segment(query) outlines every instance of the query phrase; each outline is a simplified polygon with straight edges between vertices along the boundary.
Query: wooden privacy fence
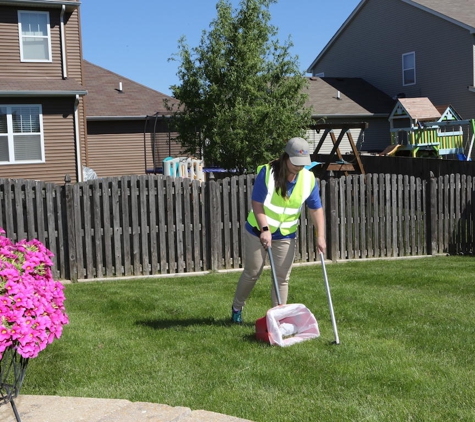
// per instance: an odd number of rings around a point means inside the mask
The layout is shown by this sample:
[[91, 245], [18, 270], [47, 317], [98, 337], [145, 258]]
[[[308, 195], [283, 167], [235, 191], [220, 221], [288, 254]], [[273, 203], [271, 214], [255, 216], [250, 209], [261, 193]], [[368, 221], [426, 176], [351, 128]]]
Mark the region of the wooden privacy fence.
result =
[[[475, 161], [463, 161], [452, 159], [444, 159], [424, 158], [422, 157], [415, 159], [411, 157], [395, 156], [362, 155], [359, 157], [363, 165], [366, 173], [378, 174], [380, 173], [399, 174], [425, 178], [432, 172], [436, 177], [454, 174], [463, 174], [467, 176], [475, 176]], [[344, 158], [351, 162], [355, 162], [355, 157], [350, 155]]]
[[[38, 238], [54, 253], [55, 278], [75, 280], [111, 277], [186, 273], [242, 268], [244, 252], [242, 232], [250, 206], [254, 175], [238, 176], [207, 182], [156, 175], [98, 179], [76, 184], [57, 185], [40, 181], [0, 179], [0, 225], [12, 240]], [[320, 180], [321, 195], [326, 215], [328, 258], [337, 260], [429, 255], [440, 253], [474, 253], [475, 235], [475, 184], [472, 176], [454, 175], [423, 179], [410, 176], [383, 174], [367, 174]], [[318, 260], [313, 227], [304, 208], [299, 228], [296, 256], [296, 262], [312, 262]]]
[[473, 177], [462, 175], [431, 176], [426, 180], [412, 176], [389, 174], [368, 174], [344, 177], [337, 179], [331, 178], [324, 189], [326, 202], [328, 255], [333, 259], [376, 258], [427, 255], [446, 253], [474, 254], [475, 248], [475, 186]]

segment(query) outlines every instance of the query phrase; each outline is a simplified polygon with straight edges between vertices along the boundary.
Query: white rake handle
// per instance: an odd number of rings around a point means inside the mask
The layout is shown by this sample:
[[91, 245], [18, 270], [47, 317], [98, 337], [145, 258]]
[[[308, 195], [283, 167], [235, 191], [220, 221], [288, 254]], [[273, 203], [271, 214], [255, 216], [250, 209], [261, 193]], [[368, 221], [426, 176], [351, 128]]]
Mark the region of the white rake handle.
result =
[[322, 252], [320, 252], [320, 256], [322, 267], [325, 285], [328, 300], [331, 318], [335, 340], [335, 344], [339, 344], [340, 343], [338, 334], [336, 321], [334, 313], [329, 284], [324, 260], [324, 256]]

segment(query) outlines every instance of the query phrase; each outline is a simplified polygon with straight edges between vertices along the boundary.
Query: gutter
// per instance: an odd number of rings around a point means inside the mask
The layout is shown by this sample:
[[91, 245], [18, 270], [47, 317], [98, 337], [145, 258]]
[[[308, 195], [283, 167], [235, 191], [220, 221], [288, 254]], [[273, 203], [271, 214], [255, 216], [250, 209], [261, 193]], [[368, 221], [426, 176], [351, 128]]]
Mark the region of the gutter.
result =
[[36, 7], [50, 8], [53, 7], [61, 7], [65, 6], [69, 10], [73, 10], [78, 8], [82, 4], [78, 1], [44, 0], [0, 0], [0, 5], [13, 6]]
[[27, 91], [23, 90], [19, 91], [0, 90], [0, 97], [8, 96], [9, 97], [53, 97], [76, 96], [82, 96], [87, 94], [87, 90], [75, 91], [62, 91], [64, 90], [58, 91], [54, 90], [34, 91]]
[[365, 117], [366, 118], [374, 118], [378, 117], [383, 118], [387, 118], [388, 117], [390, 113], [370, 113], [366, 114], [314, 114], [310, 117], [313, 119], [329, 118], [361, 118]]
[[[141, 116], [88, 116], [86, 117], [87, 121], [108, 121], [129, 120], [129, 121], [136, 120], [143, 120], [151, 117], [155, 118], [155, 116], [145, 115]], [[172, 116], [166, 115], [162, 115], [157, 117], [161, 118], [172, 118]]]
[[77, 182], [83, 182], [83, 173], [82, 169], [80, 141], [79, 124], [79, 112], [78, 108], [79, 102], [79, 95], [76, 95], [76, 99], [74, 105], [74, 126], [76, 142], [76, 162]]
[[60, 35], [61, 33], [60, 39], [61, 47], [62, 65], [63, 79], [67, 79], [67, 64], [66, 47], [65, 30], [64, 19], [64, 15], [66, 8], [64, 4], [61, 6], [60, 21]]

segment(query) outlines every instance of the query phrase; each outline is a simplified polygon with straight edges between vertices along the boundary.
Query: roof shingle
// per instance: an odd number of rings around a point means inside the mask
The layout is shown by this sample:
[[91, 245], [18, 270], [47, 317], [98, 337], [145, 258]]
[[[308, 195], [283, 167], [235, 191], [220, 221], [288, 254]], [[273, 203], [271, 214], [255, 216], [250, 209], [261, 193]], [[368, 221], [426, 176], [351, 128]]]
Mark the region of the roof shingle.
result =
[[439, 119], [441, 117], [441, 113], [437, 109], [427, 97], [421, 97], [419, 98], [400, 98], [399, 101], [411, 118], [421, 121], [430, 121]]
[[432, 10], [439, 14], [444, 15], [449, 18], [471, 27], [475, 28], [475, 0], [413, 0], [413, 3], [415, 3]]
[[[171, 102], [177, 102], [174, 98], [166, 95], [84, 60], [84, 83], [88, 93], [86, 97], [86, 109], [87, 117], [141, 117], [153, 115], [157, 113], [166, 115], [171, 114], [166, 109], [162, 100], [167, 99]], [[122, 91], [119, 90], [121, 83]]]
[[364, 115], [385, 114], [389, 115], [395, 103], [393, 99], [361, 78], [351, 78], [309, 77], [308, 92], [309, 97], [305, 106], [312, 106], [314, 115], [336, 116], [341, 115], [349, 116], [354, 115]]

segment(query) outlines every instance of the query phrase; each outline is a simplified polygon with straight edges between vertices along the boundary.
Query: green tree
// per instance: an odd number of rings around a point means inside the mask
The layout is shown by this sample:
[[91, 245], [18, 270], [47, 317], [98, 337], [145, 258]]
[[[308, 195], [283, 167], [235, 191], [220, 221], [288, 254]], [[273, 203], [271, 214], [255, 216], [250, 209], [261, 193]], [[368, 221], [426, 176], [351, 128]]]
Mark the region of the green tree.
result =
[[189, 49], [184, 36], [180, 39], [178, 56], [181, 62], [177, 73], [181, 84], [171, 86], [172, 93], [179, 103], [175, 120], [179, 141], [187, 153], [194, 154], [199, 150], [206, 165], [217, 165], [229, 170], [234, 168], [238, 173], [254, 172], [257, 166], [271, 160], [281, 153], [287, 140], [293, 136], [305, 136], [305, 129], [311, 121], [311, 110], [303, 106], [307, 97], [303, 90], [307, 82], [299, 69], [298, 58], [290, 56], [290, 50], [293, 45], [290, 39], [282, 46], [277, 39], [277, 28], [270, 24], [271, 15], [268, 8], [277, 0], [241, 0], [239, 7], [234, 11], [229, 1], [221, 0], [217, 3], [217, 17], [211, 22], [209, 31], [203, 31], [199, 47]]

